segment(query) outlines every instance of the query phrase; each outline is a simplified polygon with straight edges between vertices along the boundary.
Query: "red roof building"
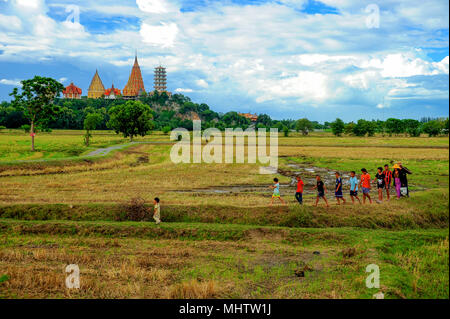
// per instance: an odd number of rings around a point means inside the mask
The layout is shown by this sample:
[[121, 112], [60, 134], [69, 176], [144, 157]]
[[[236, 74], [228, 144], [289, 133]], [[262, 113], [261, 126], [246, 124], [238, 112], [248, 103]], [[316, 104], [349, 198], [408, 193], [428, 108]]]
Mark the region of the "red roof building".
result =
[[105, 89], [104, 95], [105, 99], [115, 99], [121, 96], [121, 91], [118, 89], [113, 86], [115, 85], [112, 85], [112, 87], [106, 90]]
[[258, 118], [257, 114], [245, 113], [239, 113], [239, 115], [244, 117], [248, 119], [252, 122], [256, 122], [258, 119]]
[[71, 83], [70, 85], [65, 88], [65, 90], [63, 90], [63, 94], [64, 98], [71, 99], [81, 99], [82, 90], [78, 87]]

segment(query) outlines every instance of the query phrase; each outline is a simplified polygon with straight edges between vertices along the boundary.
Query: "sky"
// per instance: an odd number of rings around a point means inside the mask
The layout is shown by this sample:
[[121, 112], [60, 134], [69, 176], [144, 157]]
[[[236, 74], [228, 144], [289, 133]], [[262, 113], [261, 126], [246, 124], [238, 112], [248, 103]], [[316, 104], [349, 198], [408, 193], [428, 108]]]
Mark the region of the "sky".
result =
[[0, 0], [0, 100], [10, 100], [9, 92], [22, 81], [36, 75], [54, 77], [66, 86], [71, 82], [80, 87], [85, 95], [96, 68], [106, 88], [113, 85], [122, 90], [127, 81], [137, 51], [146, 90], [153, 90], [153, 69], [160, 64], [168, 69], [168, 91], [185, 94], [198, 103], [206, 103], [217, 112], [233, 111], [269, 114], [273, 119], [296, 119], [306, 117], [320, 122], [331, 121], [338, 117], [346, 121], [365, 119], [440, 117], [449, 115], [449, 2], [445, 0], [358, 0], [225, 0], [126, 0], [122, 1], [106, 0]]

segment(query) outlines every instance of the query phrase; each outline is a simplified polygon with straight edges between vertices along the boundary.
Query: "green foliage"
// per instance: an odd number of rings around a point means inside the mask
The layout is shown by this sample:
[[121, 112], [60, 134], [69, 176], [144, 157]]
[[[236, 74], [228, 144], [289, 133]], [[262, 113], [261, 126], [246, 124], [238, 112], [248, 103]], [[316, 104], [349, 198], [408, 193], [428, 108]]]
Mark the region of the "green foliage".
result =
[[8, 279], [9, 281], [9, 276], [7, 275], [1, 275], [0, 278], [0, 283], [3, 283], [7, 281]]
[[262, 114], [258, 115], [258, 118], [256, 123], [257, 127], [263, 128], [264, 127], [271, 127], [272, 123], [272, 120], [269, 115], [265, 114]]
[[54, 99], [61, 93], [64, 88], [62, 84], [51, 78], [36, 76], [32, 79], [21, 81], [21, 93], [18, 88], [14, 88], [13, 92], [10, 94], [14, 99], [11, 104], [18, 110], [22, 111], [24, 115], [30, 122], [31, 126], [40, 124], [45, 126], [50, 121], [60, 112], [60, 107], [54, 104], [53, 103]]
[[344, 131], [345, 127], [345, 123], [340, 119], [338, 117], [335, 121], [330, 124], [333, 134], [337, 136], [341, 136]]
[[407, 119], [403, 120], [403, 125], [405, 129], [405, 132], [411, 136], [412, 137], [416, 137], [420, 136], [421, 132], [421, 125], [419, 121], [418, 120], [410, 119]]
[[368, 121], [361, 119], [354, 125], [353, 130], [353, 134], [357, 136], [365, 136], [367, 133], [367, 123]]
[[386, 131], [390, 136], [393, 134], [399, 134], [403, 133], [405, 129], [404, 122], [401, 120], [393, 118], [390, 118], [386, 120], [385, 125]]
[[89, 146], [91, 134], [90, 133], [91, 130], [95, 130], [100, 123], [102, 122], [103, 118], [101, 114], [97, 113], [88, 113], [84, 121], [84, 128], [86, 132], [84, 137], [86, 146]]
[[344, 133], [348, 135], [352, 135], [354, 134], [353, 130], [354, 132], [355, 123], [353, 122], [349, 122], [351, 123], [346, 124], [344, 129]]
[[283, 132], [285, 137], [288, 137], [289, 135], [289, 128], [287, 126], [283, 126]]
[[301, 119], [300, 119], [296, 122], [296, 126], [295, 127], [297, 131], [301, 131], [303, 135], [308, 135], [308, 133], [314, 129], [314, 126], [312, 122], [305, 118]]
[[129, 101], [124, 104], [112, 107], [109, 112], [110, 116], [109, 127], [113, 129], [117, 133], [122, 133], [124, 137], [129, 137], [131, 141], [135, 135], [145, 136], [153, 127], [152, 119], [153, 117], [150, 106], [139, 101]]
[[[22, 112], [24, 116], [30, 122], [30, 132], [33, 134], [36, 126], [41, 126], [41, 128], [48, 128], [50, 123], [60, 111], [60, 106], [53, 104], [54, 99], [61, 93], [64, 88], [62, 84], [51, 78], [36, 76], [32, 79], [20, 81], [22, 86], [19, 94], [19, 88], [14, 88], [13, 91], [10, 95], [14, 97], [12, 104], [17, 110]], [[34, 151], [34, 134], [32, 137], [32, 141], [31, 150]]]
[[423, 124], [422, 128], [424, 133], [428, 134], [430, 137], [437, 136], [441, 133], [442, 129], [442, 126], [440, 122], [436, 120], [433, 120]]
[[20, 129], [24, 131], [26, 133], [30, 133], [30, 130], [31, 126], [27, 124], [25, 124], [21, 126]]
[[162, 132], [166, 135], [171, 131], [171, 127], [169, 126], [165, 126], [162, 128]]

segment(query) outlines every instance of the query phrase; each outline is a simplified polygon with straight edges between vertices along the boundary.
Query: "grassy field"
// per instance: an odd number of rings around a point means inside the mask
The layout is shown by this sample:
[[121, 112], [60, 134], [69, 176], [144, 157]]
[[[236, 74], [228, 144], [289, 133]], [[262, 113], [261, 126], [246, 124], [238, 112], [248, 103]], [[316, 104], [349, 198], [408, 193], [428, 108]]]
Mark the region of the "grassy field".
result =
[[[368, 138], [347, 137], [337, 138], [328, 133], [316, 133], [306, 137], [296, 134], [279, 138], [279, 174], [281, 193], [289, 205], [269, 208], [271, 193], [269, 186], [274, 175], [259, 175], [260, 164], [172, 164], [169, 155], [171, 147], [168, 136], [157, 132], [135, 141], [146, 142], [112, 152], [104, 157], [85, 158], [96, 149], [129, 142], [112, 132], [95, 132], [89, 149], [83, 145], [83, 131], [58, 131], [37, 135], [37, 153], [29, 152], [29, 136], [19, 131], [2, 131], [0, 135], [0, 278], [5, 274], [7, 279], [0, 283], [0, 297], [7, 298], [140, 298], [371, 298], [374, 293], [382, 290], [388, 298], [449, 298], [448, 240], [449, 228], [449, 137], [428, 138], [390, 137], [379, 136]], [[331, 194], [334, 183], [333, 171], [339, 170], [345, 176], [352, 170], [358, 171], [365, 166], [373, 176], [376, 167], [401, 161], [414, 173], [409, 176], [411, 198], [363, 206], [337, 206]], [[138, 222], [120, 221], [124, 203], [141, 196], [149, 207], [154, 196], [161, 197], [163, 225], [157, 226], [148, 221]], [[312, 207], [315, 196], [311, 189], [316, 174], [322, 175], [329, 190], [330, 208]], [[81, 271], [81, 290], [66, 290], [64, 267], [72, 263], [79, 264]], [[381, 289], [369, 289], [365, 287], [366, 266], [373, 262], [381, 268]], [[300, 208], [293, 197], [295, 189], [291, 179], [299, 173], [305, 181], [305, 206]], [[348, 194], [348, 185], [344, 185], [344, 194]]]

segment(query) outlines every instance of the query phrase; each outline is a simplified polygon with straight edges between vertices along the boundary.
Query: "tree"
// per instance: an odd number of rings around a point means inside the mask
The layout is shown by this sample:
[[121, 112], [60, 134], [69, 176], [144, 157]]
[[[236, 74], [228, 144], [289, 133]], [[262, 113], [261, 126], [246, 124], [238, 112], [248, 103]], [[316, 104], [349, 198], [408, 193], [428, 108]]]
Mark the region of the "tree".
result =
[[353, 129], [354, 131], [355, 123], [353, 122], [349, 122], [351, 123], [346, 124], [344, 129], [344, 133], [347, 135], [352, 135], [353, 133]]
[[283, 129], [284, 136], [287, 137], [289, 136], [289, 128], [287, 126], [283, 126], [282, 131]]
[[259, 114], [256, 122], [257, 126], [260, 124], [264, 125], [262, 126], [265, 127], [270, 127], [272, 124], [272, 120], [269, 115], [265, 114]]
[[431, 121], [424, 123], [422, 127], [423, 131], [429, 135], [429, 137], [438, 136], [441, 132], [441, 124], [436, 120], [431, 120]]
[[443, 120], [442, 127], [442, 133], [448, 135], [449, 133], [449, 118], [447, 118]]
[[35, 126], [40, 125], [47, 127], [49, 122], [54, 119], [60, 110], [59, 106], [52, 104], [56, 96], [57, 98], [64, 88], [62, 84], [51, 78], [36, 76], [32, 79], [21, 81], [21, 93], [19, 94], [18, 88], [14, 88], [13, 92], [9, 94], [15, 98], [12, 103], [15, 108], [22, 111], [25, 117], [30, 123], [31, 147], [31, 151], [35, 151], [34, 139], [35, 137]]
[[353, 128], [353, 134], [361, 137], [366, 135], [367, 133], [368, 123], [369, 122], [363, 119], [360, 119], [355, 125]]
[[108, 127], [114, 129], [116, 133], [122, 133], [125, 138], [129, 137], [131, 142], [134, 136], [144, 136], [153, 128], [153, 124], [152, 120], [153, 116], [150, 106], [139, 101], [128, 101], [124, 104], [118, 105], [112, 107], [109, 112], [110, 116], [110, 119], [108, 123]]
[[404, 124], [401, 120], [393, 118], [390, 118], [386, 120], [385, 125], [386, 130], [390, 137], [393, 134], [399, 134], [404, 132]]
[[295, 127], [297, 131], [301, 131], [303, 135], [308, 135], [309, 132], [312, 131], [314, 126], [312, 122], [305, 118], [301, 119], [300, 119], [296, 122], [296, 126]]
[[86, 115], [84, 122], [84, 129], [86, 130], [85, 137], [85, 146], [89, 146], [91, 134], [90, 133], [91, 130], [95, 130], [100, 123], [101, 123], [103, 119], [100, 113], [90, 113]]
[[344, 131], [345, 127], [345, 123], [340, 119], [338, 117], [335, 121], [330, 124], [333, 134], [337, 136], [341, 136]]
[[420, 122], [417, 120], [410, 119], [406, 119], [402, 121], [405, 128], [406, 133], [410, 135], [412, 137], [416, 137], [420, 136], [421, 131], [420, 128]]
[[375, 136], [374, 135], [377, 129], [377, 122], [372, 120], [373, 121], [366, 121], [366, 131], [369, 137]]

